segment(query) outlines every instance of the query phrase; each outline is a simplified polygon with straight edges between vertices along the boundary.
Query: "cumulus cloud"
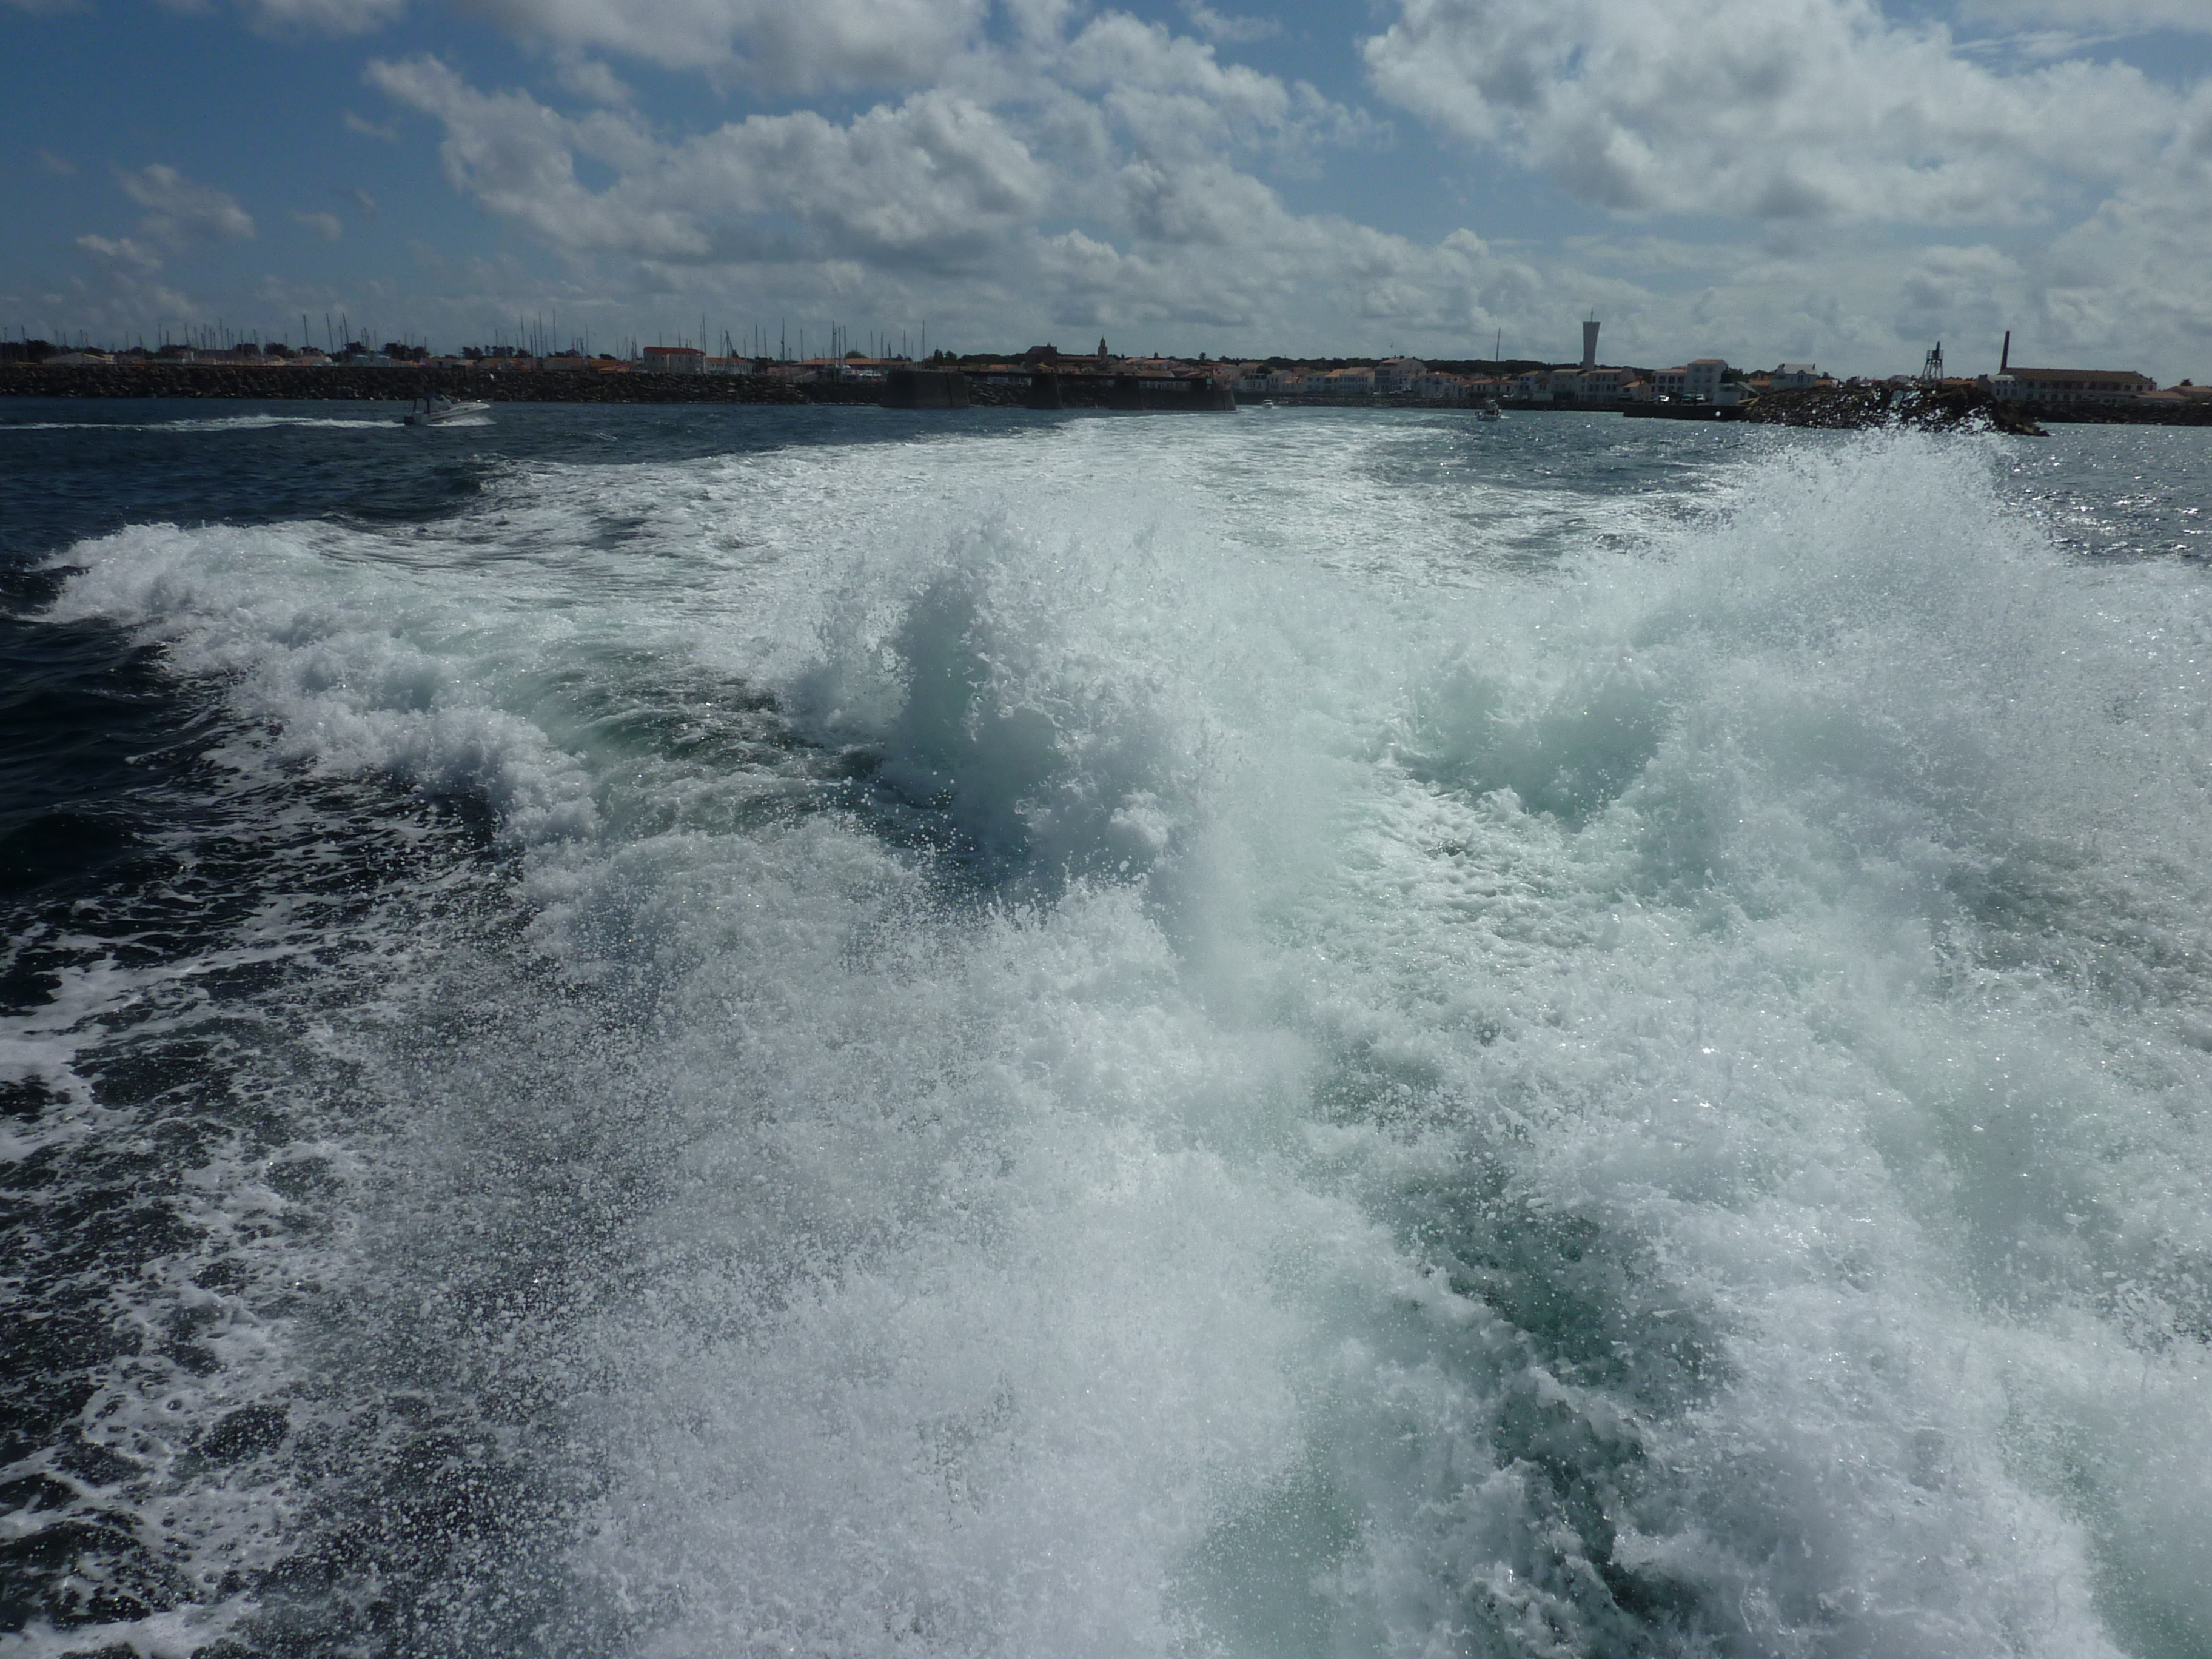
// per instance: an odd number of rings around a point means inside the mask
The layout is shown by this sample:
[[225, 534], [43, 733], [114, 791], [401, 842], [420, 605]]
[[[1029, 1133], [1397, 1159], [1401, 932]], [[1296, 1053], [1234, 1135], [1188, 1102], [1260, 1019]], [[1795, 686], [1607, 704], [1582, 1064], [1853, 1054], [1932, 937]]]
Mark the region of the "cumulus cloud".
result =
[[[1231, 350], [1413, 349], [1429, 356], [1486, 356], [1495, 329], [1519, 352], [1572, 356], [1585, 307], [1603, 311], [1609, 352], [1656, 365], [1711, 353], [1754, 362], [1815, 359], [1851, 369], [1911, 367], [1936, 337], [1964, 362], [2011, 325], [2056, 357], [2169, 355], [2212, 314], [2212, 235], [2200, 206], [2212, 181], [2212, 106], [2106, 64], [2002, 73], [1969, 58], [1941, 27], [1901, 26], [1863, 0], [1395, 0], [1396, 24], [1364, 48], [1376, 84], [1455, 137], [1543, 171], [1582, 200], [1641, 215], [1699, 213], [1695, 230], [1616, 219], [1625, 234], [1505, 248], [1465, 230], [1428, 242], [1288, 207], [1271, 179], [1377, 133], [1378, 125], [1300, 83], [1255, 70], [1204, 38], [1066, 0], [998, 0], [1001, 26], [959, 46], [933, 84], [848, 108], [764, 112], [686, 134], [647, 118], [584, 45], [555, 45], [548, 72], [586, 105], [475, 85], [434, 56], [372, 64], [368, 83], [437, 125], [449, 181], [493, 216], [533, 231], [566, 264], [577, 305], [687, 316], [931, 319], [933, 343], [1043, 331]], [[720, 13], [731, 51], [752, 52], [737, 9]], [[2023, 229], [2087, 218], [2076, 232]]]
[[254, 220], [228, 191], [189, 179], [173, 166], [157, 163], [136, 171], [118, 169], [118, 184], [132, 200], [152, 210], [142, 222], [142, 230], [151, 238], [174, 246], [202, 239], [244, 240], [254, 237]]
[[[1548, 275], [1463, 231], [1427, 245], [1334, 216], [1294, 215], [1266, 186], [1201, 167], [1182, 173], [1151, 170], [1126, 180], [1142, 222], [1118, 245], [1078, 230], [1031, 238], [1019, 252], [1024, 276], [1036, 290], [1050, 295], [1053, 322], [1105, 329], [1139, 326], [1217, 330], [1230, 349], [1283, 349], [1285, 333], [1380, 347], [1386, 340], [1421, 341], [1453, 356], [1486, 353], [1492, 331], [1550, 303]], [[1562, 339], [1572, 330], [1564, 313], [1558, 321]]]
[[342, 222], [335, 214], [320, 211], [295, 211], [292, 216], [295, 222], [324, 241], [334, 242], [341, 238], [343, 228]]
[[[435, 58], [371, 64], [368, 78], [392, 96], [441, 120], [447, 133], [441, 149], [452, 182], [496, 213], [529, 223], [558, 244], [680, 261], [735, 257], [776, 236], [815, 256], [956, 259], [1000, 225], [1033, 215], [1043, 204], [1046, 174], [1019, 139], [988, 110], [948, 92], [921, 93], [897, 106], [878, 106], [841, 125], [811, 112], [750, 118], [676, 144], [663, 144], [629, 117], [605, 111], [572, 120], [520, 92], [479, 93]], [[595, 192], [579, 180], [574, 162], [581, 154], [617, 170], [619, 185]]]
[[470, 8], [517, 34], [580, 51], [605, 51], [673, 68], [708, 68], [731, 71], [757, 86], [798, 93], [827, 86], [919, 84], [934, 79], [957, 50], [975, 36], [986, 14], [986, 0], [813, 0], [803, 6], [780, 0], [465, 0]]
[[1147, 155], [1195, 160], [1254, 148], [1298, 155], [1318, 144], [1358, 143], [1370, 134], [1372, 124], [1303, 82], [1290, 82], [1243, 65], [1222, 62], [1212, 46], [1119, 12], [1108, 12], [1095, 19], [1041, 64], [1060, 85], [1097, 98], [1102, 113]]
[[556, 76], [563, 89], [589, 102], [612, 106], [624, 106], [634, 101], [632, 89], [605, 64], [592, 58], [570, 58], [559, 64]]
[[358, 135], [388, 143], [397, 142], [398, 134], [395, 127], [371, 123], [349, 109], [343, 113], [343, 124], [347, 130]]
[[[135, 331], [158, 319], [206, 315], [204, 308], [191, 297], [161, 283], [157, 276], [161, 262], [155, 255], [128, 240], [88, 236], [77, 239], [77, 245], [100, 259], [100, 268], [90, 281], [71, 278], [68, 301], [77, 325], [96, 338]], [[50, 307], [64, 303], [60, 295], [46, 295], [40, 300]]]
[[[1026, 106], [995, 109], [951, 90], [929, 90], [836, 123], [814, 112], [750, 118], [690, 138], [666, 141], [620, 111], [566, 115], [519, 91], [483, 92], [434, 58], [371, 65], [371, 82], [444, 125], [443, 154], [453, 185], [501, 216], [530, 226], [574, 257], [635, 261], [632, 284], [705, 292], [719, 282], [842, 297], [840, 304], [910, 307], [926, 293], [933, 314], [1104, 330], [1176, 319], [1253, 334], [1309, 312], [1312, 326], [1376, 324], [1395, 337], [1431, 327], [1472, 340], [1547, 289], [1535, 270], [1467, 235], [1426, 246], [1334, 218], [1293, 214], [1265, 181], [1233, 166], [1225, 151], [1268, 148], [1327, 112], [1314, 94], [1215, 62], [1209, 48], [1110, 15], [1052, 47], [1050, 86], [1025, 88]], [[615, 176], [605, 189], [586, 187], [578, 164], [587, 158]], [[1046, 231], [1045, 221], [1081, 216], [1086, 229]]]
[[88, 234], [76, 238], [76, 246], [104, 259], [144, 272], [150, 272], [160, 268], [161, 260], [155, 253], [128, 238], [111, 239]]
[[1498, 148], [1552, 179], [1580, 201], [1615, 210], [1717, 213], [1761, 220], [1798, 217], [1933, 223], [2023, 222], [2047, 211], [2068, 177], [2112, 179], [2155, 151], [2172, 118], [2174, 100], [2130, 67], [2075, 62], [2007, 76], [1962, 58], [1942, 28], [1893, 23], [1871, 0], [1400, 0], [1400, 18], [1364, 49], [1377, 90], [1456, 137]]
[[1218, 45], [1249, 44], [1278, 37], [1283, 30], [1279, 20], [1221, 12], [1203, 3], [1203, 0], [1183, 0], [1182, 11], [1193, 27], [1207, 40]]
[[2212, 198], [2212, 81], [2197, 86], [2168, 144], [2154, 164], [2104, 202], [2087, 220], [2056, 239], [2038, 258], [2033, 321], [2048, 339], [2098, 349], [2118, 362], [2138, 353], [2150, 342], [2173, 342], [2201, 365], [2212, 357], [2212, 222], [2203, 208]]

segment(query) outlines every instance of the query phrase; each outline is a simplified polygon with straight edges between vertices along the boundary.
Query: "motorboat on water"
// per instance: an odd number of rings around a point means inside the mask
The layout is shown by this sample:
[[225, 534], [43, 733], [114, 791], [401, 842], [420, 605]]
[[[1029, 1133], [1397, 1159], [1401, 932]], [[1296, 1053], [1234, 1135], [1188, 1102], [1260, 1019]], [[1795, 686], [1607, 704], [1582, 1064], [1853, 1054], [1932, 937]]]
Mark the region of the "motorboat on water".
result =
[[431, 426], [448, 424], [464, 416], [489, 411], [489, 404], [477, 400], [458, 400], [442, 394], [416, 399], [403, 423], [414, 426]]
[[1485, 400], [1477, 411], [1477, 418], [1486, 421], [1501, 420], [1503, 412], [1501, 405], [1494, 397]]

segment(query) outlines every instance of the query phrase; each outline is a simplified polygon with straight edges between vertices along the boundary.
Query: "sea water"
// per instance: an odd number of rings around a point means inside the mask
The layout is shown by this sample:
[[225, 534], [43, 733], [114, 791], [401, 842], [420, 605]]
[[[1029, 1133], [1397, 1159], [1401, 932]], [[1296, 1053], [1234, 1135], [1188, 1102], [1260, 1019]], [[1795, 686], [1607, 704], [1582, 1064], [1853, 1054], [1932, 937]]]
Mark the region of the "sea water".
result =
[[0, 1653], [996, 1656], [2189, 1656], [2212, 1652], [2212, 433], [2074, 428], [2044, 440], [1259, 409], [1218, 417], [503, 406], [480, 425], [419, 431], [350, 407], [16, 404], [0, 409], [0, 849], [6, 865]]

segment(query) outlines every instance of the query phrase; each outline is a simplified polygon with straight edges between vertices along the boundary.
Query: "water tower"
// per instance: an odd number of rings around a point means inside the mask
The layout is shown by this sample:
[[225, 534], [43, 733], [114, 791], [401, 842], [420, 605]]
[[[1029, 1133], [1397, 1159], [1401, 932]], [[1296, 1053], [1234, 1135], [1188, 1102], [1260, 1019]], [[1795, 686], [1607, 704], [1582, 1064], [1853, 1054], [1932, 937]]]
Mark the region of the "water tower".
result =
[[1596, 366], [1597, 343], [1601, 323], [1595, 319], [1583, 321], [1582, 325], [1583, 343], [1582, 368], [1588, 369]]

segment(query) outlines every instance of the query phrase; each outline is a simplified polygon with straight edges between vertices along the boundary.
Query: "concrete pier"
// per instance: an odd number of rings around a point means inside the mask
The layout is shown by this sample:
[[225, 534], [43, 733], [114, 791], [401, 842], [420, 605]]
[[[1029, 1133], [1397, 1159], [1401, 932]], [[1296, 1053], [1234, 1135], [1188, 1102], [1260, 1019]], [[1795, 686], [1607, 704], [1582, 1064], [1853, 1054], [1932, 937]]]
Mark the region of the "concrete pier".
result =
[[1237, 406], [1232, 389], [1205, 380], [1147, 380], [1135, 375], [1115, 375], [1103, 404], [1113, 410], [1129, 412], [1233, 411]]
[[882, 401], [884, 408], [908, 410], [937, 409], [967, 409], [972, 404], [967, 376], [958, 372], [898, 368], [890, 370]]
[[1743, 406], [1679, 403], [1622, 404], [1619, 411], [1624, 417], [1714, 422], [1735, 421], [1743, 418]]

